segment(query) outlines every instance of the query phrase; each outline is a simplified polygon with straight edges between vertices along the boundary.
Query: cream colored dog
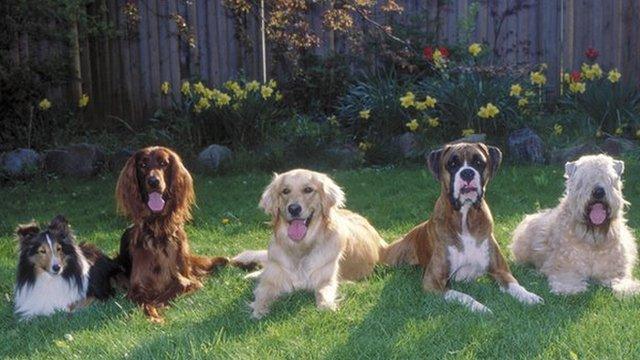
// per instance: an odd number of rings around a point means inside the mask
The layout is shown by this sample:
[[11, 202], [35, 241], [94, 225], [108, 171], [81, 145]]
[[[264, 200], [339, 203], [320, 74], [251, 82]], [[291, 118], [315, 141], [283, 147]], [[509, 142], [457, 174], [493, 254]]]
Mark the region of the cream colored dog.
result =
[[623, 199], [621, 176], [624, 169], [624, 163], [605, 155], [582, 156], [576, 162], [568, 162], [565, 166], [566, 191], [558, 206], [526, 217], [516, 229], [513, 238], [512, 250], [518, 262], [530, 263], [547, 276], [552, 293], [561, 294], [574, 294], [587, 290], [587, 280], [593, 280], [612, 288], [615, 293], [621, 295], [634, 294], [640, 292], [640, 284], [632, 276], [632, 271], [636, 261], [636, 245], [634, 237], [626, 225], [624, 214], [624, 206], [628, 203]]
[[274, 177], [262, 195], [260, 206], [266, 213], [272, 216], [273, 234], [268, 250], [244, 251], [233, 259], [234, 264], [246, 267], [255, 262], [264, 268], [252, 275], [260, 278], [254, 293], [255, 299], [250, 305], [255, 319], [268, 314], [270, 305], [282, 294], [301, 289], [315, 291], [317, 308], [333, 310], [337, 309], [336, 299], [339, 280], [358, 280], [370, 274], [381, 256], [381, 252], [386, 245], [378, 233], [365, 218], [342, 208], [345, 200], [343, 191], [327, 175], [303, 169], [296, 169]]

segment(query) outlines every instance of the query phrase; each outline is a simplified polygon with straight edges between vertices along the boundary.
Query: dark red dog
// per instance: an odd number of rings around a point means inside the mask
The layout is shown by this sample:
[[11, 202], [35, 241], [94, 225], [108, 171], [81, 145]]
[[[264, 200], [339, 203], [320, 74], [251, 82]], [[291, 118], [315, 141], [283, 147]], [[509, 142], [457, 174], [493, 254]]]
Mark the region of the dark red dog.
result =
[[228, 263], [228, 259], [223, 257], [201, 257], [190, 254], [187, 236], [184, 230], [184, 224], [191, 219], [191, 208], [195, 201], [192, 178], [177, 154], [168, 148], [160, 147], [149, 147], [139, 151], [128, 160], [121, 172], [116, 189], [116, 196], [119, 210], [134, 222], [121, 237], [120, 252], [117, 259], [123, 267], [128, 278], [128, 298], [142, 306], [146, 314], [154, 321], [163, 321], [156, 309], [167, 305], [169, 301], [181, 294], [202, 288], [201, 277]]

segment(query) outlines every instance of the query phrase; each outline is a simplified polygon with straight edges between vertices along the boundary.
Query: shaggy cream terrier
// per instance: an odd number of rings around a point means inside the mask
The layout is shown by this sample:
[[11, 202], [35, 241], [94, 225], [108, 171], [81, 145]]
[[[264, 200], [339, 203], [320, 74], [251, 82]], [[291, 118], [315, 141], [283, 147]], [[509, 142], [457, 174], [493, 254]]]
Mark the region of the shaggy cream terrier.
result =
[[624, 206], [628, 204], [623, 198], [621, 176], [624, 169], [624, 163], [605, 155], [582, 156], [578, 161], [565, 163], [566, 192], [557, 207], [526, 216], [516, 229], [513, 238], [512, 250], [517, 261], [532, 264], [547, 277], [552, 292], [558, 294], [575, 294], [587, 290], [587, 280], [592, 280], [612, 288], [617, 295], [630, 295], [640, 292], [640, 283], [632, 277], [632, 271], [636, 261], [636, 245], [635, 240], [627, 225], [624, 216]]

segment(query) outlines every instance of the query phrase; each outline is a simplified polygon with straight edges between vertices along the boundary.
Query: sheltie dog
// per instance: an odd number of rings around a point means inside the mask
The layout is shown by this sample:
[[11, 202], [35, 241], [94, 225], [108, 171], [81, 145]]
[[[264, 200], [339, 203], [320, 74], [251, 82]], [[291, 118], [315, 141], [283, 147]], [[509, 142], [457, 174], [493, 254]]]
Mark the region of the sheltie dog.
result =
[[41, 230], [36, 222], [18, 226], [17, 232], [19, 243], [19, 259], [15, 292], [15, 313], [22, 321], [41, 315], [50, 315], [57, 311], [70, 311], [89, 305], [94, 299], [105, 300], [114, 294], [110, 280], [122, 271], [120, 266], [105, 255], [93, 245], [84, 243], [76, 245], [74, 236], [66, 219], [58, 214], [46, 228]]

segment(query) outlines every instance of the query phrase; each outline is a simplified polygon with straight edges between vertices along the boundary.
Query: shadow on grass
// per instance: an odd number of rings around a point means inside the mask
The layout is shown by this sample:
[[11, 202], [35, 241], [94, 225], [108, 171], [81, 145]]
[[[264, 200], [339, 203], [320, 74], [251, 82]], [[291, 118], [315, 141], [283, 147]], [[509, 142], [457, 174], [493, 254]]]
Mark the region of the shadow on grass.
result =
[[[450, 356], [471, 357], [531, 358], [543, 353], [556, 337], [580, 319], [589, 306], [594, 291], [575, 297], [558, 297], [548, 293], [545, 279], [529, 271], [527, 279], [535, 278], [535, 284], [529, 289], [547, 298], [547, 305], [525, 306], [500, 291], [493, 281], [485, 277], [474, 283], [454, 283], [453, 288], [471, 295], [492, 309], [493, 315], [474, 314], [459, 304], [445, 302], [441, 296], [423, 293], [420, 286], [421, 271], [415, 268], [405, 267], [398, 269], [382, 270], [393, 273], [386, 277], [385, 284], [376, 304], [358, 325], [349, 331], [349, 335], [345, 342], [333, 348], [328, 357], [342, 359], [355, 358], [441, 358]], [[522, 277], [522, 268], [515, 275]]]

